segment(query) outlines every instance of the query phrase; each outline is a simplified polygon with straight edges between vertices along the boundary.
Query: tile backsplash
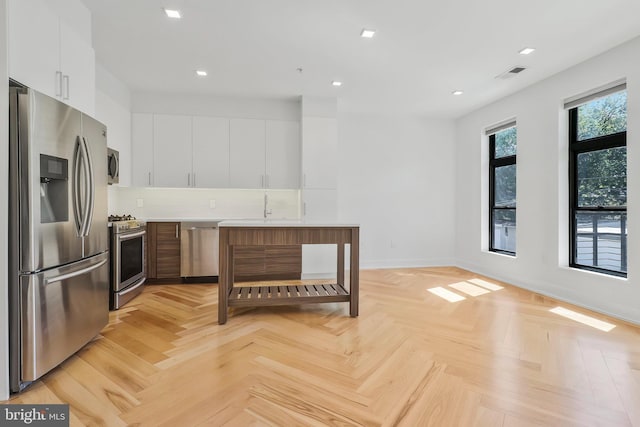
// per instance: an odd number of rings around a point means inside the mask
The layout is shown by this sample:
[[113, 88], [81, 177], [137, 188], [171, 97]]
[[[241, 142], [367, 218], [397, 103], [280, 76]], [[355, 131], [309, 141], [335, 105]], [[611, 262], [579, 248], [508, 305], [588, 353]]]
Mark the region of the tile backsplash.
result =
[[264, 215], [264, 206], [265, 193], [267, 197], [267, 209], [272, 212], [268, 217], [274, 219], [300, 219], [300, 190], [220, 189], [176, 188], [143, 188], [110, 186], [108, 191], [109, 199], [109, 214], [128, 214], [143, 219], [262, 219]]

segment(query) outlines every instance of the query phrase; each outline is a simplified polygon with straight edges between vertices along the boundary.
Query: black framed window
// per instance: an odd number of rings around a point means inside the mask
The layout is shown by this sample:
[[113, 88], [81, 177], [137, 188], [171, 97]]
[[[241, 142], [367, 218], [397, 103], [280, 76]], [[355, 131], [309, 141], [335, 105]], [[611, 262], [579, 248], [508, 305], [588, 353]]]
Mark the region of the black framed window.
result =
[[510, 127], [500, 129], [490, 134], [489, 139], [490, 158], [489, 177], [490, 241], [489, 250], [512, 255], [516, 254], [516, 162], [517, 132], [514, 122]]
[[601, 97], [591, 96], [591, 100], [569, 109], [569, 146], [570, 266], [625, 277], [627, 273], [627, 161], [626, 138], [627, 116], [627, 90], [613, 92], [609, 91]]

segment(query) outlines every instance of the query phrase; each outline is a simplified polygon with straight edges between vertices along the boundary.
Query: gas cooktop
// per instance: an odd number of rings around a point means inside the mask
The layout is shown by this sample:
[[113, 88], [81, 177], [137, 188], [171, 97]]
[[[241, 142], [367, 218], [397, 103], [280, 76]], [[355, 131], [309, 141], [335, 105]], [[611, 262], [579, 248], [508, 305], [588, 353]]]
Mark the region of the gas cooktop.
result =
[[108, 217], [108, 221], [110, 222], [127, 221], [135, 220], [136, 218], [131, 215], [109, 215]]

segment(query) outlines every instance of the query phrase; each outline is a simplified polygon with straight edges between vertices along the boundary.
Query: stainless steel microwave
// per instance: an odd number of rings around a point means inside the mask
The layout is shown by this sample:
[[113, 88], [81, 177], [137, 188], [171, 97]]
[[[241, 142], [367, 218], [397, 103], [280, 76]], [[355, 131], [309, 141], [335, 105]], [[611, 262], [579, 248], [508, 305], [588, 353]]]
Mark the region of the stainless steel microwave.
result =
[[107, 150], [108, 152], [107, 165], [108, 183], [110, 185], [119, 183], [119, 151], [109, 148]]

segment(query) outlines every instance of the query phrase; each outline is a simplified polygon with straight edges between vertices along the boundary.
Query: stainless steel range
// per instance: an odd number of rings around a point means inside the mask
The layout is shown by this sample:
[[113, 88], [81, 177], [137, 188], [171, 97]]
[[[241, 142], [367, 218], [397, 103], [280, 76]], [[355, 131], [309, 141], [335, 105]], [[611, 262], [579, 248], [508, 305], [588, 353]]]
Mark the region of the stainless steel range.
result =
[[145, 254], [146, 222], [137, 220], [128, 214], [121, 216], [109, 216], [111, 267], [110, 281], [111, 285], [110, 302], [110, 309], [117, 310], [142, 292], [146, 280], [145, 267]]

